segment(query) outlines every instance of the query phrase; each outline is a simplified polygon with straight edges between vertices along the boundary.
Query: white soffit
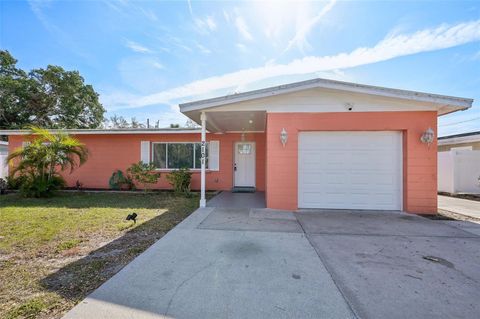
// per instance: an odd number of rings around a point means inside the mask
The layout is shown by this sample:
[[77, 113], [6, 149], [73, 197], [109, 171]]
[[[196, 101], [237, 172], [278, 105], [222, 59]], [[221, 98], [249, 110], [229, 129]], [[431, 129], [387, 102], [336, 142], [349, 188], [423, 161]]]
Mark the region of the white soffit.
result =
[[[215, 111], [215, 112], [206, 112], [207, 119], [206, 123], [208, 132], [219, 132], [223, 133], [234, 132], [263, 132], [265, 129], [266, 115], [266, 111]], [[200, 123], [200, 112], [192, 112], [187, 115], [193, 120]]]

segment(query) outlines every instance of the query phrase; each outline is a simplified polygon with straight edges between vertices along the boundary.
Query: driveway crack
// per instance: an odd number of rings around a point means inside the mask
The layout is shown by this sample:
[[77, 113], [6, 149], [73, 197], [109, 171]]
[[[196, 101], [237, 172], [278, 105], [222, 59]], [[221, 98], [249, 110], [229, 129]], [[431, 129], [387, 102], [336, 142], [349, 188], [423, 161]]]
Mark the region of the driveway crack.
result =
[[164, 315], [167, 316], [170, 309], [171, 305], [179, 290], [188, 282], [204, 271], [209, 268], [213, 265], [218, 261], [218, 259], [214, 261], [209, 263], [205, 266], [200, 269], [184, 280], [177, 286], [173, 294], [168, 303], [167, 308]]

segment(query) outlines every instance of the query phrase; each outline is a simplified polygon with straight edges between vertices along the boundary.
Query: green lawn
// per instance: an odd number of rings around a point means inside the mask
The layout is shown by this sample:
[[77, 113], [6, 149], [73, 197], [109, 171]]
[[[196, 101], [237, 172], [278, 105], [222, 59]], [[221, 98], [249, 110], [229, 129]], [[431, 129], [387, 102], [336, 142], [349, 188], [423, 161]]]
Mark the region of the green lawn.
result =
[[[105, 281], [196, 209], [198, 205], [198, 196], [186, 197], [167, 192], [146, 194], [108, 193], [63, 193], [55, 197], [46, 199], [25, 199], [16, 194], [0, 195], [0, 318], [57, 318]], [[126, 216], [133, 212], [138, 213], [137, 224], [125, 220]]]

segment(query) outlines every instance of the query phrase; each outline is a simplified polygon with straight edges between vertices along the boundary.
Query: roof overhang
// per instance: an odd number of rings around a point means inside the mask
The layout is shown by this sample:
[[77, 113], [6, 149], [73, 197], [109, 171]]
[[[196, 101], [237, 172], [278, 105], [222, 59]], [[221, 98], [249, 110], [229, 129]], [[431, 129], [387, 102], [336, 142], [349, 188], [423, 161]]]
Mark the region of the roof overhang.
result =
[[428, 93], [390, 88], [347, 82], [319, 78], [310, 80], [256, 90], [209, 99], [180, 104], [180, 111], [185, 112], [203, 109], [265, 97], [295, 92], [315, 88], [322, 88], [329, 89], [389, 97], [422, 102], [428, 102], [446, 106], [451, 106], [457, 110], [470, 108], [474, 99], [457, 97]]
[[[201, 132], [201, 130], [197, 128], [192, 129], [182, 128], [177, 129], [173, 128], [169, 128], [165, 129], [62, 129], [64, 130], [57, 129], [53, 129], [49, 131], [53, 133], [64, 132], [69, 134], [78, 135], [100, 135], [133, 134], [193, 134], [193, 133], [197, 134]], [[31, 134], [31, 130], [0, 130], [0, 135], [27, 135]]]
[[[397, 89], [367, 85], [324, 79], [314, 79], [305, 81], [288, 84], [241, 93], [223, 96], [215, 98], [180, 104], [180, 111], [193, 120], [199, 123], [199, 113], [203, 111], [211, 113], [217, 108], [239, 104], [238, 109], [232, 108], [228, 109], [232, 111], [240, 112], [247, 111], [240, 106], [246, 102], [281, 95], [314, 89], [323, 89], [345, 93], [360, 94], [382, 98], [395, 99], [403, 103], [414, 102], [418, 105], [425, 104], [425, 110], [436, 110], [439, 116], [461, 110], [466, 110], [472, 106], [473, 99], [457, 97], [428, 93]], [[247, 119], [252, 114], [248, 114], [243, 120]], [[219, 131], [213, 127], [209, 127], [215, 131]], [[246, 126], [243, 122], [240, 126]], [[318, 112], [322, 112], [319, 108]]]
[[438, 145], [447, 145], [460, 144], [467, 143], [480, 142], [480, 132], [476, 132], [472, 133], [468, 133], [449, 136], [442, 137], [438, 138], [437, 143], [438, 141]]

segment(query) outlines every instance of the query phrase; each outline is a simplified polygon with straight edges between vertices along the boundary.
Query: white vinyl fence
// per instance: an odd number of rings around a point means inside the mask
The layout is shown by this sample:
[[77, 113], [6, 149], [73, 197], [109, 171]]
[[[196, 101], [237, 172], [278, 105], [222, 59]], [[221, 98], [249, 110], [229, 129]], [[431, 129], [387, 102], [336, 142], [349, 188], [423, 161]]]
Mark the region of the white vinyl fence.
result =
[[438, 154], [438, 191], [452, 193], [465, 193], [480, 194], [480, 151], [466, 150], [450, 150], [452, 151], [440, 152]]
[[7, 154], [0, 154], [0, 178], [4, 178], [8, 176], [8, 166], [5, 162], [6, 158], [7, 158]]

